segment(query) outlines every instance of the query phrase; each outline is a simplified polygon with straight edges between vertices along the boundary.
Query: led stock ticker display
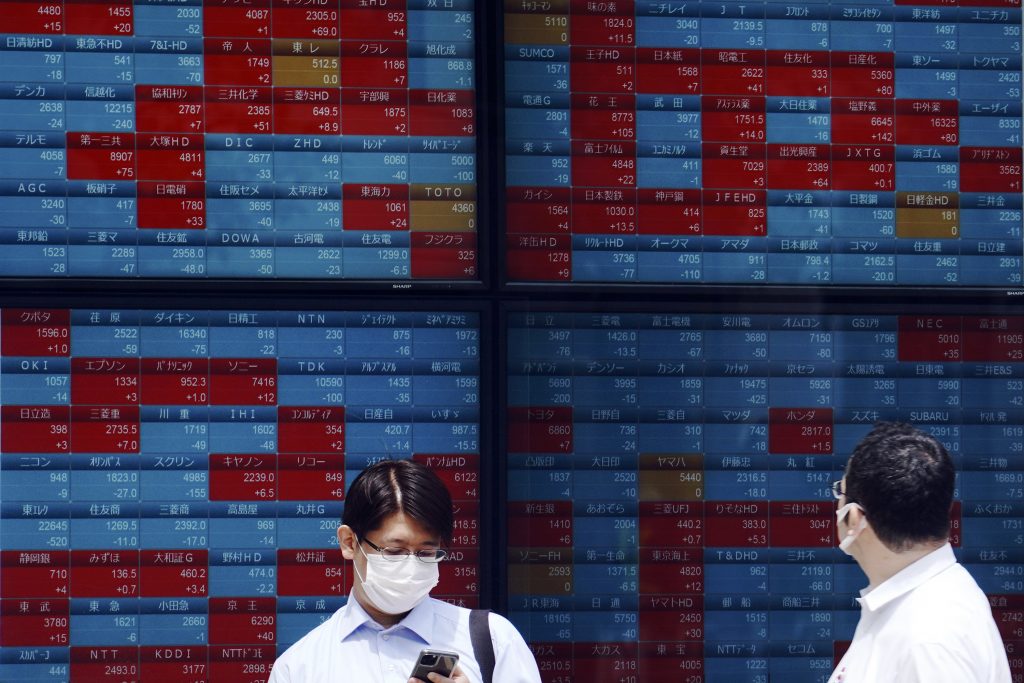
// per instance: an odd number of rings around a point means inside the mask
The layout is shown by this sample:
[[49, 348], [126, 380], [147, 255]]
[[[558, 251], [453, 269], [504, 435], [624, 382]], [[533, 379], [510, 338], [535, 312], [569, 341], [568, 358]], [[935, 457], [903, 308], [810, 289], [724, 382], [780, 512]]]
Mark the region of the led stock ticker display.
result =
[[479, 602], [479, 314], [445, 311], [355, 311], [4, 309], [0, 314], [0, 528], [0, 679], [7, 681], [200, 681], [265, 683], [275, 656], [342, 606], [354, 579], [335, 539], [348, 483], [367, 465], [385, 457], [415, 459], [433, 468], [450, 487], [456, 507], [456, 529], [436, 596], [473, 607]]
[[472, 0], [353, 0], [149, 1], [12, 0], [0, 3], [0, 217], [1, 275], [34, 277], [281, 278], [386, 280], [478, 280], [476, 195], [475, 10]]
[[1019, 653], [1024, 632], [1024, 565], [1021, 494], [1024, 439], [1024, 317], [935, 314], [849, 315], [566, 312], [536, 308], [510, 313], [508, 327], [507, 591], [509, 615], [532, 645], [546, 683], [593, 679], [606, 682], [824, 683], [849, 644], [860, 613], [855, 598], [868, 582], [856, 564], [836, 549], [835, 503], [829, 486], [841, 477], [852, 446], [879, 420], [909, 420], [939, 438], [951, 452], [958, 470], [951, 539], [959, 558], [989, 596], [1017, 678], [1024, 670]]
[[1022, 283], [1021, 188], [1021, 6], [1019, 0], [800, 2], [507, 0], [504, 15], [507, 272], [513, 282], [684, 283], [892, 286], [902, 285], [1012, 287]]

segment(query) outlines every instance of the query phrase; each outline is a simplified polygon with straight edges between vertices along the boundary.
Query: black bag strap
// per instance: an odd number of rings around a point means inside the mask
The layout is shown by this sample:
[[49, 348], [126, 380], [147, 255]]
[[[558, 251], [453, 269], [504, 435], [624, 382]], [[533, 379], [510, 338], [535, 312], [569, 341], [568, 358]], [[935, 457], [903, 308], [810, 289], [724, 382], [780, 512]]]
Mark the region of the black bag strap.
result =
[[472, 645], [475, 658], [480, 668], [484, 683], [492, 683], [493, 672], [495, 667], [495, 657], [489, 627], [489, 618], [490, 610], [480, 609], [473, 609], [470, 614], [470, 632]]

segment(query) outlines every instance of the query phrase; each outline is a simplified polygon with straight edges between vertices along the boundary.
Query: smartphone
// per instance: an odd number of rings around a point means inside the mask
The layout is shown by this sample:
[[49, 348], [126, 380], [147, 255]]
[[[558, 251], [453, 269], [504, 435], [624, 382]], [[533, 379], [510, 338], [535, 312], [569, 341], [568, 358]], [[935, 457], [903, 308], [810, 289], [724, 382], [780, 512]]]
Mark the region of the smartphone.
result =
[[449, 678], [459, 659], [459, 655], [455, 652], [432, 649], [423, 649], [419, 654], [416, 664], [410, 676], [425, 681], [429, 681], [428, 673], [435, 672]]

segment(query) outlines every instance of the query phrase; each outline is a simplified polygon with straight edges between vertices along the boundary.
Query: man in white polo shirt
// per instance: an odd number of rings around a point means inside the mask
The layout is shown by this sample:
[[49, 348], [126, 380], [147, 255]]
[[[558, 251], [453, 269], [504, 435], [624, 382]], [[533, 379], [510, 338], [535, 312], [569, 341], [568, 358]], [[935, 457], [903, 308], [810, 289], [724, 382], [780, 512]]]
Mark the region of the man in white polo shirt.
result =
[[1011, 683], [1007, 654], [993, 619], [989, 602], [972, 577], [956, 560], [948, 540], [950, 512], [954, 492], [955, 470], [948, 452], [936, 439], [904, 423], [880, 423], [854, 448], [842, 480], [832, 486], [838, 500], [837, 529], [841, 549], [856, 560], [870, 582], [860, 593], [861, 616], [851, 645], [833, 673], [828, 683]]

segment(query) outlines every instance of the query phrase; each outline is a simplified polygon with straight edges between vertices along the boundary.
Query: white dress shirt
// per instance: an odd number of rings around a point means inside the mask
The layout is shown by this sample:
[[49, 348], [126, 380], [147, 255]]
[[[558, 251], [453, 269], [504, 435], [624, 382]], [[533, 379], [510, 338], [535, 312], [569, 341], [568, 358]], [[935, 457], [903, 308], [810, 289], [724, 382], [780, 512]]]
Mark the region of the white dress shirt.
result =
[[[459, 667], [473, 683], [482, 683], [481, 672], [473, 654], [469, 625], [469, 610], [427, 597], [399, 623], [387, 629], [376, 623], [350, 594], [347, 603], [288, 649], [274, 664], [268, 683], [341, 683], [349, 680], [364, 683], [407, 683], [422, 648], [450, 650], [459, 653]], [[515, 627], [504, 617], [491, 612], [489, 622], [495, 660], [493, 683], [540, 683], [540, 675], [532, 653]]]
[[969, 573], [956, 561], [952, 548], [946, 544], [905, 568], [875, 588], [861, 591], [861, 616], [850, 647], [829, 679], [829, 683], [1011, 683], [1010, 672], [1006, 652], [993, 618], [988, 600]]

